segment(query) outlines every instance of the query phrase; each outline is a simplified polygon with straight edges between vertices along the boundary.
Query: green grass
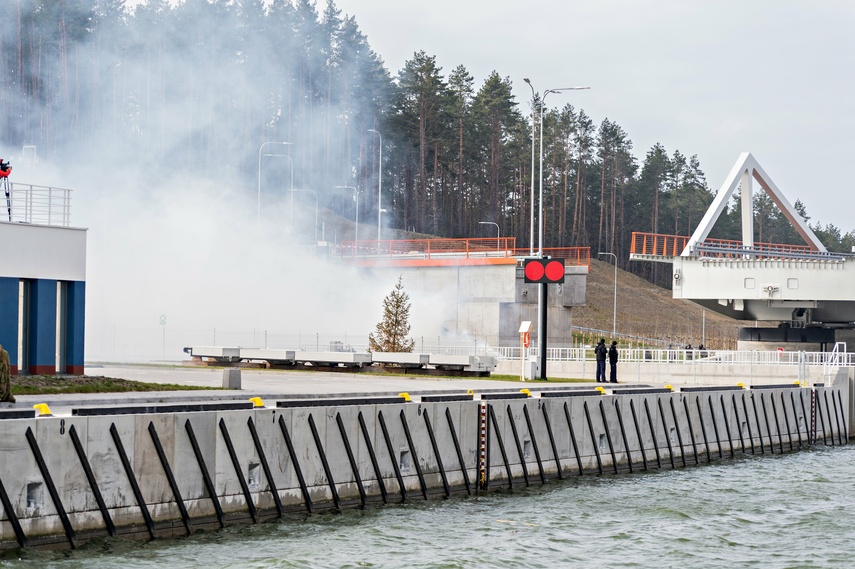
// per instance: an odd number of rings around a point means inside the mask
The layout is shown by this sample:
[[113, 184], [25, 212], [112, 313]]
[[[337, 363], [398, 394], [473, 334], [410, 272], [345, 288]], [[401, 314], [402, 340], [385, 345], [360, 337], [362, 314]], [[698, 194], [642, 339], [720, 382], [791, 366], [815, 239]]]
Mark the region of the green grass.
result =
[[220, 388], [169, 384], [161, 384], [149, 383], [99, 376], [59, 376], [22, 375], [13, 377], [11, 389], [13, 395], [38, 395], [72, 393], [80, 394], [97, 393], [141, 392], [162, 391], [208, 390], [215, 390]]

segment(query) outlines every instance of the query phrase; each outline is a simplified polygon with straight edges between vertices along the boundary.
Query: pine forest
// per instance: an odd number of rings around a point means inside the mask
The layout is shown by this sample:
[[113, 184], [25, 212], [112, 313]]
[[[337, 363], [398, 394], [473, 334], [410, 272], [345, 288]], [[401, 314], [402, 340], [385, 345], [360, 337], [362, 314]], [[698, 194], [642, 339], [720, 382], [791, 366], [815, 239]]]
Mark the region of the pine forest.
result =
[[[478, 83], [464, 65], [444, 70], [427, 51], [413, 53], [401, 70], [387, 70], [381, 55], [373, 51], [354, 17], [343, 14], [332, 1], [288, 0], [150, 0], [129, 11], [121, 0], [6, 0], [0, 12], [0, 155], [30, 144], [38, 147], [40, 158], [55, 161], [134, 163], [139, 169], [179, 170], [206, 177], [227, 170], [234, 180], [248, 180], [246, 192], [253, 193], [259, 148], [265, 141], [286, 141], [294, 187], [312, 189], [325, 210], [353, 219], [353, 195], [339, 188], [354, 187], [363, 219], [377, 219], [377, 175], [382, 175], [384, 218], [389, 227], [437, 237], [489, 237], [483, 221], [498, 223], [502, 236], [516, 237], [519, 248], [529, 244], [532, 170], [532, 125], [542, 122], [531, 100], [515, 101], [511, 87], [522, 79], [503, 76], [500, 68]], [[567, 104], [543, 109], [545, 247], [585, 246], [615, 253], [621, 267], [668, 287], [669, 275], [655, 274], [656, 264], [628, 262], [632, 231], [689, 236], [713, 198], [698, 156], [659, 144], [647, 149], [634, 149], [630, 134], [610, 118], [589, 116], [584, 109]], [[800, 244], [800, 239], [765, 194], [755, 198], [756, 241]], [[830, 250], [849, 251], [855, 243], [855, 232], [817, 224], [813, 229]], [[734, 200], [711, 237], [739, 239], [739, 202]], [[808, 220], [802, 203], [795, 205]]]

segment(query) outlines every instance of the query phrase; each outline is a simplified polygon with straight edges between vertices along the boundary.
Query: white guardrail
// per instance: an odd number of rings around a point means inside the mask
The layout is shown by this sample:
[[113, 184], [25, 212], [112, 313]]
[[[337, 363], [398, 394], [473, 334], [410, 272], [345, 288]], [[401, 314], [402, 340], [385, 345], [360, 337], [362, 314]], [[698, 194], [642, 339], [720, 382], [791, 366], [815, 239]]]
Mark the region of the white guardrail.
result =
[[0, 220], [18, 223], [59, 226], [69, 227], [70, 223], [71, 195], [72, 190], [59, 188], [17, 183], [9, 183], [9, 203], [6, 202], [6, 197], [0, 191], [0, 198], [3, 206], [0, 210]]
[[[845, 343], [838, 343], [833, 352], [771, 351], [703, 350], [627, 348], [620, 350], [620, 362], [626, 362], [713, 365], [821, 366], [825, 368], [855, 366], [855, 354], [846, 352]], [[475, 348], [471, 347], [450, 347], [434, 348], [430, 350], [448, 354], [471, 355], [490, 355], [501, 359], [520, 360], [520, 347], [479, 347]], [[593, 346], [576, 348], [547, 348], [547, 361], [594, 361]], [[537, 357], [539, 351], [534, 347], [525, 349], [524, 357]]]

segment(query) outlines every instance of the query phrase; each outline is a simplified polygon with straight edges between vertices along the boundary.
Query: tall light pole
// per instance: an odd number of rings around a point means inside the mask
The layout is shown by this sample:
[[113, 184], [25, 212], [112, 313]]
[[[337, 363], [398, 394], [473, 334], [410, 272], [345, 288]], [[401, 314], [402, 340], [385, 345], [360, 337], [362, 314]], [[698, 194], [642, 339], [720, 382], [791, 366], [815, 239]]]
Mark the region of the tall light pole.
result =
[[[544, 228], [543, 211], [543, 123], [545, 98], [550, 94], [570, 90], [582, 90], [589, 89], [589, 87], [570, 87], [566, 88], [547, 89], [540, 100], [540, 153], [539, 184], [538, 257], [543, 258], [543, 232]], [[542, 380], [546, 380], [547, 342], [547, 324], [545, 316], [547, 309], [547, 283], [541, 283], [538, 287], [538, 345], [540, 361], [540, 372]]]
[[528, 77], [523, 80], [530, 86], [532, 93], [532, 118], [531, 167], [531, 181], [530, 204], [531, 211], [530, 220], [530, 256], [534, 256], [534, 200], [535, 180], [534, 176], [535, 158], [535, 144], [536, 134], [535, 130], [536, 126], [535, 116], [536, 94], [533, 86]]
[[543, 211], [543, 128], [544, 106], [546, 97], [552, 93], [558, 93], [563, 91], [578, 90], [587, 90], [591, 87], [568, 87], [564, 88], [549, 89], [545, 91], [541, 100], [540, 111], [540, 155], [539, 178], [539, 217], [538, 256], [543, 258], [543, 232], [544, 228]]
[[260, 225], [261, 195], [261, 178], [262, 156], [279, 156], [288, 157], [291, 167], [291, 187], [293, 190], [293, 162], [290, 156], [282, 154], [263, 154], [263, 148], [268, 145], [281, 145], [286, 146], [291, 145], [294, 143], [288, 142], [267, 141], [261, 144], [258, 153], [258, 174], [257, 179], [258, 183], [257, 206], [257, 225]]
[[481, 224], [492, 225], [496, 226], [497, 230], [497, 251], [500, 247], [500, 238], [501, 240], [500, 232], [500, 225], [494, 222], [480, 221], [477, 223]]
[[382, 136], [380, 132], [374, 129], [369, 129], [367, 131], [378, 135], [380, 144], [379, 151], [378, 176], [378, 218], [377, 233], [378, 249], [379, 247], [379, 242], [381, 238], [381, 230], [382, 186]]
[[606, 252], [599, 252], [597, 256], [610, 256], [614, 258], [614, 290], [613, 313], [613, 327], [612, 336], [614, 337], [616, 334], [616, 307], [617, 285], [617, 258], [615, 254]]
[[342, 185], [344, 186], [335, 186], [334, 189], [351, 189], [354, 193], [354, 199], [356, 203], [355, 227], [354, 248], [354, 253], [357, 241], [358, 243], [358, 234], [359, 212], [359, 206], [358, 189], [352, 186]]
[[291, 189], [292, 201], [293, 199], [293, 192], [299, 192], [310, 193], [314, 196], [315, 200], [315, 240], [317, 244], [318, 220], [318, 198], [317, 194], [313, 190], [299, 189]]

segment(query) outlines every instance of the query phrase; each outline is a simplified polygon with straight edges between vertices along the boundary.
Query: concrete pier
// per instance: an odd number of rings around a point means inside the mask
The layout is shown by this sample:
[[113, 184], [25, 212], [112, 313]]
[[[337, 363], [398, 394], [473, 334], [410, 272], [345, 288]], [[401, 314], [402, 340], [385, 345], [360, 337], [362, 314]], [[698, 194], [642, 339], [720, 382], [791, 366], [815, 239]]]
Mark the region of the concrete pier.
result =
[[[443, 389], [403, 398], [377, 397], [382, 391], [301, 403], [293, 393], [264, 401], [266, 407], [241, 410], [203, 410], [188, 403], [186, 411], [165, 405], [137, 414], [122, 414], [120, 398], [100, 415], [75, 414], [73, 408], [96, 405], [95, 397], [86, 406], [68, 396], [52, 417], [0, 420], [0, 499], [0, 541], [4, 547], [66, 544], [74, 548], [90, 537], [112, 535], [150, 539], [191, 533], [199, 528], [259, 522], [295, 511], [313, 512], [537, 485], [572, 476], [687, 467], [738, 456], [786, 453], [813, 445], [846, 445], [850, 414], [848, 379], [842, 376], [829, 386], [799, 388], [795, 385], [685, 388], [674, 392], [660, 387], [622, 386], [596, 391], [593, 384], [529, 385], [531, 396], [519, 392], [519, 385], [485, 381], [478, 393], [468, 394], [454, 382], [444, 382]], [[256, 393], [239, 393], [243, 402]]]

